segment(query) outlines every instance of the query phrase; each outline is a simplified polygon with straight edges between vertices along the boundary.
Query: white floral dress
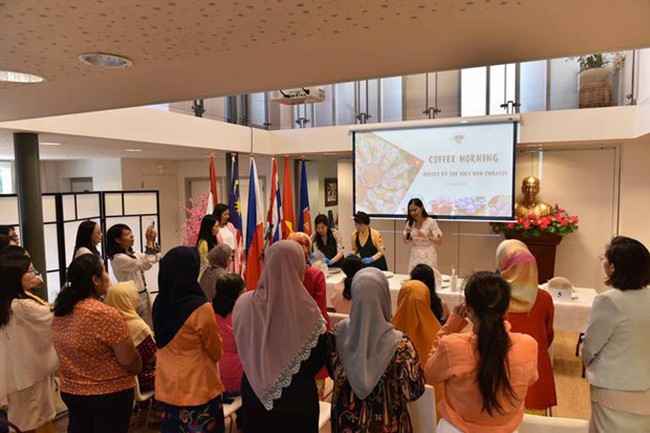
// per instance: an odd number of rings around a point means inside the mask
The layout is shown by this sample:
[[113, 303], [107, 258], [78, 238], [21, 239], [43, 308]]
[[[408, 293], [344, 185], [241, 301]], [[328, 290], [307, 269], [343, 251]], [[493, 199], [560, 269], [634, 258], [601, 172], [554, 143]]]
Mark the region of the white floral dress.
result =
[[[409, 261], [408, 272], [410, 273], [413, 268], [419, 264], [426, 264], [430, 266], [434, 269], [438, 269], [437, 256], [435, 245], [428, 238], [441, 236], [443, 234], [435, 220], [431, 218], [426, 218], [419, 229], [422, 233], [421, 235], [414, 224], [411, 233], [411, 243], [412, 247]], [[407, 234], [405, 229], [404, 234]]]

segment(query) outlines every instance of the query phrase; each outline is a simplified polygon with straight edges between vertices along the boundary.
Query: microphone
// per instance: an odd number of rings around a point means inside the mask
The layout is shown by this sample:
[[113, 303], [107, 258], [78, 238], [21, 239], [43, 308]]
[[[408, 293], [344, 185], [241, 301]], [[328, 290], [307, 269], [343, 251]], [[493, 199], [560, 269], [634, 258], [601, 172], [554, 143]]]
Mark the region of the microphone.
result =
[[[414, 223], [414, 220], [409, 220], [408, 223], [409, 228], [412, 228]], [[407, 232], [406, 238], [407, 240], [411, 239], [411, 232]]]

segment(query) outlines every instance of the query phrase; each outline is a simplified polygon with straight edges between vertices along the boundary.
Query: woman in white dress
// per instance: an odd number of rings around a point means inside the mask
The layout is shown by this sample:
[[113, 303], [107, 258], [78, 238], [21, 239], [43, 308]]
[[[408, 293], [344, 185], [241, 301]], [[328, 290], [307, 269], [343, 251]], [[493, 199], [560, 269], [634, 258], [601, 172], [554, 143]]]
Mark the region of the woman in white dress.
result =
[[437, 255], [435, 246], [441, 244], [442, 240], [442, 233], [436, 221], [428, 215], [421, 200], [417, 198], [413, 198], [408, 203], [408, 213], [407, 222], [403, 234], [403, 239], [405, 244], [412, 244], [408, 270], [409, 273], [417, 264], [425, 264], [434, 269], [438, 269], [437, 259]]
[[96, 246], [102, 242], [103, 237], [100, 225], [94, 221], [90, 220], [86, 220], [81, 223], [78, 228], [75, 243], [73, 255], [73, 260], [78, 257], [85, 254], [92, 254], [100, 258], [100, 253]]
[[212, 215], [216, 218], [216, 231], [217, 243], [219, 244], [223, 243], [231, 247], [233, 251], [233, 259], [231, 265], [230, 271], [238, 274], [242, 274], [242, 252], [243, 244], [238, 239], [238, 230], [230, 221], [230, 212], [228, 206], [222, 203], [216, 205]]

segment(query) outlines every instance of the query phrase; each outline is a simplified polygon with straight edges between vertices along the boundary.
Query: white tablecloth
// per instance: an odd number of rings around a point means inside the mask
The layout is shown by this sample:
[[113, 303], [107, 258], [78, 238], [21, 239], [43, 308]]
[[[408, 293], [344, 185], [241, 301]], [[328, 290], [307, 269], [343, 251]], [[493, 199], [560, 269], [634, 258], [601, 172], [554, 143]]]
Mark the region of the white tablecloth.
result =
[[[554, 330], [558, 331], [579, 332], [584, 332], [587, 326], [593, 300], [597, 293], [594, 289], [588, 288], [575, 288], [574, 292], [577, 296], [577, 299], [571, 300], [565, 300], [553, 299], [555, 308]], [[391, 306], [393, 314], [396, 311], [398, 294], [402, 284], [408, 279], [408, 275], [395, 274], [390, 278], [388, 278], [391, 298]], [[448, 289], [440, 289], [435, 292], [448, 304], [450, 310], [462, 300], [463, 296], [462, 292], [452, 292]], [[338, 273], [329, 276], [326, 280], [327, 286], [327, 303], [331, 308], [330, 298], [335, 285], [344, 278], [344, 273]], [[459, 281], [460, 287], [463, 281]]]

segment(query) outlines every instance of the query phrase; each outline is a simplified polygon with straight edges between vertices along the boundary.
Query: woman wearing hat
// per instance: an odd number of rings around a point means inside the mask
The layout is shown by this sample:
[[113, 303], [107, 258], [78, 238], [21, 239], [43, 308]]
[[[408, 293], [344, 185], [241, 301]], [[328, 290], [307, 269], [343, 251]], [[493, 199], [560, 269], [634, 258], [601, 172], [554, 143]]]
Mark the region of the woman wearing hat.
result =
[[352, 254], [358, 255], [361, 259], [363, 265], [368, 266], [375, 267], [381, 270], [388, 271], [387, 264], [384, 256], [385, 250], [383, 238], [379, 232], [369, 227], [370, 223], [370, 218], [366, 213], [361, 211], [354, 214], [355, 230], [352, 235]]

